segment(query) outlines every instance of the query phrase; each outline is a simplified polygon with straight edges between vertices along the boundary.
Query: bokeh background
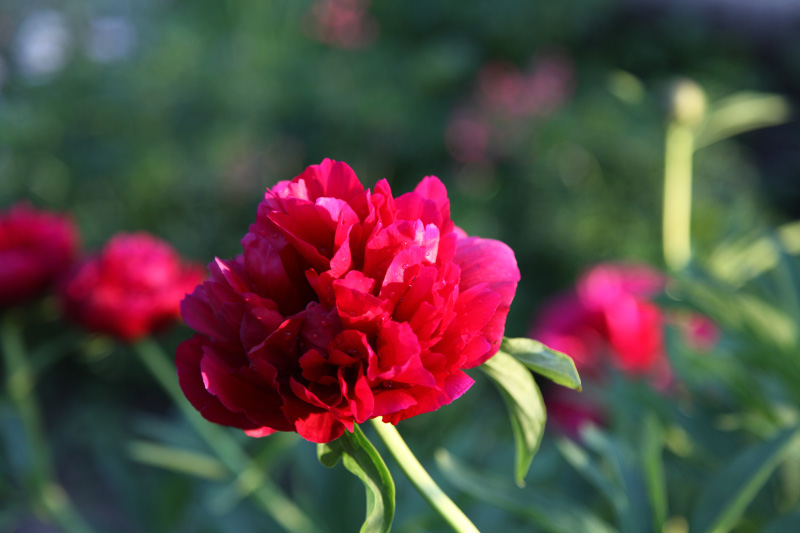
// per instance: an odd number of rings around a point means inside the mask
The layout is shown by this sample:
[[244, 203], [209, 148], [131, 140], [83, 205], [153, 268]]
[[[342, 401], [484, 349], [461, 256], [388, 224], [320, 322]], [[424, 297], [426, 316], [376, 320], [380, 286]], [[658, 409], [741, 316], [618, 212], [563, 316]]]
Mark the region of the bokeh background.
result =
[[[800, 2], [719, 0], [408, 1], [328, 0], [127, 0], [4, 1], [0, 9], [0, 207], [25, 199], [42, 208], [72, 213], [87, 250], [97, 249], [118, 231], [144, 230], [164, 238], [186, 256], [202, 262], [235, 255], [266, 188], [327, 157], [348, 162], [368, 187], [386, 177], [397, 195], [412, 188], [424, 175], [437, 175], [448, 187], [455, 221], [469, 233], [503, 240], [513, 248], [523, 274], [505, 334], [524, 337], [545, 301], [574, 282], [591, 265], [605, 261], [642, 262], [664, 271], [661, 224], [665, 131], [679, 80], [691, 79], [701, 87], [710, 106], [734, 95], [778, 95], [760, 118], [758, 110], [742, 132], [696, 150], [694, 161], [691, 282], [709, 277], [705, 264], [720, 265], [720, 246], [747, 245], [800, 217], [800, 130], [792, 111], [800, 92]], [[277, 524], [212, 465], [188, 472], [155, 463], [143, 442], [208, 453], [179, 413], [125, 346], [57, 326], [56, 308], [45, 300], [38, 311], [47, 319], [32, 329], [34, 337], [67, 345], [37, 381], [60, 479], [81, 512], [99, 531], [278, 531]], [[696, 412], [671, 410], [681, 402], [637, 381], [620, 378], [605, 387], [609, 432], [629, 463], [636, 457], [632, 432], [651, 406], [663, 427], [671, 532], [685, 531], [696, 502], [696, 485], [736, 455], [796, 418], [800, 384], [782, 381], [778, 368], [797, 366], [797, 285], [774, 285], [769, 260], [750, 294], [752, 276], [724, 288], [726, 294], [776, 305], [794, 335], [778, 349], [781, 365], [770, 366], [773, 333], [747, 321], [720, 322], [723, 336], [701, 372], [686, 369], [684, 405], [703, 406]], [[513, 441], [499, 396], [481, 381], [466, 397], [439, 412], [410, 420], [400, 428], [425, 464], [442, 480], [432, 456], [441, 446], [466, 463], [512, 483]], [[550, 426], [519, 503], [498, 505], [442, 482], [487, 531], [553, 530], [526, 512], [543, 497], [575, 502], [623, 530], [637, 531], [636, 525], [565, 459], [558, 431]], [[332, 531], [356, 531], [363, 516], [363, 489], [355, 477], [319, 466], [313, 446], [288, 434], [258, 440], [236, 437], [301, 506]], [[11, 408], [0, 402], [0, 530], [58, 531], [26, 497], [23, 484], [31, 461]], [[795, 453], [785, 472], [771, 479], [737, 529], [756, 532], [773, 518], [795, 511], [800, 500], [800, 460]], [[448, 530], [398, 474], [397, 532]], [[674, 292], [664, 305], [697, 308], [712, 317], [738, 303], [722, 298], [679, 299]], [[765, 376], [746, 397], [747, 382], [733, 382], [731, 367]], [[158, 337], [167, 352], [190, 333], [181, 326]], [[785, 254], [788, 276], [797, 275], [796, 257], [787, 249]]]

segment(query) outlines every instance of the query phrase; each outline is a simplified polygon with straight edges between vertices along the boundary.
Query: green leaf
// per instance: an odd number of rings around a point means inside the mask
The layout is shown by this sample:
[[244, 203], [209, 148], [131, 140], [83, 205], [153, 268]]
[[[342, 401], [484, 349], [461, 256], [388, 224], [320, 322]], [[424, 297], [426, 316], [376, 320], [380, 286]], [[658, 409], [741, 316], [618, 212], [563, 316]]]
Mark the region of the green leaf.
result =
[[725, 533], [735, 526], [736, 522], [791, 448], [800, 428], [795, 427], [779, 433], [770, 440], [752, 447], [741, 454], [708, 483], [699, 500], [698, 508], [692, 520], [690, 531], [694, 532]]
[[785, 97], [775, 94], [751, 92], [739, 92], [715, 103], [709, 113], [697, 136], [696, 145], [697, 149], [748, 131], [783, 124], [789, 120], [791, 111], [789, 103]]
[[625, 506], [625, 495], [617, 480], [610, 480], [597, 461], [582, 448], [567, 438], [560, 438], [556, 443], [556, 448], [565, 460], [587, 481], [594, 486], [598, 493], [606, 498], [618, 512]]
[[581, 436], [586, 445], [601, 456], [609, 476], [620, 489], [613, 502], [617, 512], [619, 523], [623, 532], [636, 533], [647, 530], [653, 521], [651, 508], [647, 496], [647, 489], [643, 474], [636, 461], [635, 453], [623, 442], [593, 426], [584, 426], [581, 432]]
[[521, 491], [515, 487], [504, 484], [501, 480], [478, 473], [455, 459], [446, 451], [442, 449], [435, 452], [437, 464], [449, 482], [459, 489], [475, 498], [505, 510], [524, 520], [534, 523], [545, 531], [553, 533], [612, 533], [617, 531], [603, 520], [579, 505], [571, 503], [567, 498], [547, 495], [540, 489], [529, 489]]
[[128, 443], [128, 455], [132, 460], [152, 466], [188, 474], [203, 478], [215, 480], [221, 480], [226, 478], [228, 473], [220, 461], [205, 454], [156, 443], [139, 440], [135, 440]]
[[661, 531], [667, 517], [667, 500], [666, 483], [662, 456], [665, 440], [664, 429], [654, 414], [650, 413], [645, 419], [642, 428], [642, 440], [641, 444], [642, 464], [648, 494], [653, 516], [654, 531]]
[[524, 486], [524, 480], [534, 456], [539, 447], [544, 431], [546, 419], [546, 411], [541, 394], [530, 371], [521, 363], [505, 352], [500, 351], [480, 367], [497, 386], [508, 408], [516, 445], [515, 478], [518, 486]]
[[386, 533], [390, 531], [394, 515], [395, 505], [395, 487], [390, 473], [380, 455], [358, 426], [356, 425], [352, 434], [346, 432], [338, 439], [329, 443], [318, 445], [317, 450], [318, 459], [326, 467], [334, 467], [340, 459], [347, 470], [356, 475], [364, 484], [366, 491], [366, 516], [365, 521], [360, 529], [361, 533]]
[[514, 357], [535, 372], [559, 384], [575, 390], [581, 391], [581, 381], [573, 360], [568, 355], [554, 350], [538, 341], [526, 338], [504, 338], [501, 345], [500, 350]]

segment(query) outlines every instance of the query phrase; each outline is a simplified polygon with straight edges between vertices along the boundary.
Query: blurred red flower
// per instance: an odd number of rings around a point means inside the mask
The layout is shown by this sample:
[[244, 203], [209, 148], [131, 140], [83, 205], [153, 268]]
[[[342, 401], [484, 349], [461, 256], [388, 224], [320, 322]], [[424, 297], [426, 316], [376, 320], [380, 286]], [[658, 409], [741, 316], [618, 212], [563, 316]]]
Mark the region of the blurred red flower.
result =
[[37, 210], [25, 203], [19, 203], [0, 213], [0, 308], [21, 303], [39, 294], [62, 273], [69, 268], [76, 254], [78, 245], [78, 231], [68, 216]]
[[650, 375], [656, 382], [666, 384], [669, 380], [669, 369], [665, 356], [663, 336], [664, 313], [649, 300], [662, 290], [666, 280], [663, 275], [647, 266], [605, 263], [593, 267], [578, 280], [576, 288], [554, 298], [542, 308], [539, 319], [532, 329], [532, 336], [554, 349], [565, 352], [573, 358], [579, 371], [591, 376], [602, 375], [609, 364], [630, 375]]
[[145, 233], [117, 234], [110, 240], [99, 254], [88, 259], [77, 267], [61, 287], [62, 304], [67, 316], [92, 331], [107, 333], [126, 341], [132, 341], [154, 332], [179, 318], [180, 301], [204, 276], [202, 267], [184, 263], [175, 251], [165, 242]]
[[[666, 355], [663, 334], [665, 315], [650, 299], [662, 291], [667, 277], [645, 265], [604, 263], [592, 268], [579, 278], [575, 288], [559, 295], [544, 305], [530, 333], [532, 337], [572, 357], [584, 381], [601, 381], [607, 376], [609, 367], [615, 367], [627, 375], [645, 377], [658, 389], [666, 389], [673, 378]], [[556, 388], [543, 391], [551, 420], [567, 435], [578, 437], [581, 425], [588, 423], [602, 424], [604, 420], [604, 407], [586, 395]]]
[[289, 181], [283, 181], [267, 191], [248, 234], [242, 240], [244, 255], [210, 263], [211, 277], [182, 302], [182, 317], [199, 333], [179, 346], [176, 360], [180, 383], [189, 401], [210, 421], [244, 429], [250, 436], [264, 436], [276, 431], [295, 431], [312, 442], [329, 442], [365, 420], [378, 417], [392, 423], [439, 408], [463, 394], [474, 382], [461, 370], [479, 365], [496, 353], [520, 275], [513, 252], [502, 242], [468, 236], [451, 222], [449, 202], [444, 185], [435, 177], [425, 177], [413, 191], [394, 199], [387, 181], [378, 182], [373, 191], [364, 188], [349, 165], [326, 159]]

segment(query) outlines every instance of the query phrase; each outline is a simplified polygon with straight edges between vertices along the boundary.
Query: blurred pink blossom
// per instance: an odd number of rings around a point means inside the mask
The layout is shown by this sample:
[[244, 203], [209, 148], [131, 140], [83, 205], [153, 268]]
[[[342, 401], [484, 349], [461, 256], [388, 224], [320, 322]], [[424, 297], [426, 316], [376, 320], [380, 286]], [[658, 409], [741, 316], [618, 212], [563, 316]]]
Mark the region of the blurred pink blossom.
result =
[[510, 117], [522, 118], [547, 115], [559, 108], [569, 96], [572, 90], [573, 67], [571, 61], [564, 56], [553, 54], [532, 62], [531, 66], [525, 73], [509, 63], [495, 62], [486, 64], [479, 74], [479, 89], [478, 98], [480, 105], [492, 113]]
[[556, 297], [545, 305], [532, 332], [533, 337], [556, 349], [572, 356], [579, 370], [592, 376], [602, 375], [606, 366], [612, 365], [629, 375], [647, 375], [659, 384], [667, 385], [670, 373], [664, 350], [663, 334], [664, 314], [650, 299], [660, 292], [665, 282], [664, 276], [647, 266], [606, 263], [593, 267], [579, 279], [575, 289]]
[[365, 47], [374, 42], [378, 34], [378, 22], [368, 14], [369, 0], [316, 0], [312, 6], [307, 21], [307, 32], [314, 38], [321, 42], [337, 47], [347, 49], [356, 49]]
[[529, 68], [524, 71], [507, 62], [497, 61], [486, 63], [478, 74], [475, 90], [466, 102], [454, 110], [445, 131], [445, 143], [451, 155], [460, 162], [485, 161], [504, 153], [533, 121], [550, 115], [563, 105], [572, 93], [573, 79], [573, 66], [571, 60], [562, 54], [550, 53], [533, 60]]
[[[698, 313], [680, 314], [666, 312], [650, 301], [664, 289], [667, 279], [665, 275], [646, 265], [615, 263], [604, 263], [593, 267], [581, 276], [573, 289], [556, 296], [544, 305], [530, 332], [530, 336], [572, 357], [584, 382], [603, 382], [612, 367], [631, 377], [644, 378], [657, 390], [666, 391], [673, 382], [673, 375], [667, 357], [663, 331], [667, 324], [674, 324], [681, 331], [688, 346], [697, 350], [711, 350], [719, 340], [720, 332], [712, 320]], [[546, 402], [553, 420], [566, 434], [576, 436], [581, 425], [588, 422], [601, 423], [603, 419], [603, 406], [583, 395], [564, 389], [557, 388], [544, 391]]]

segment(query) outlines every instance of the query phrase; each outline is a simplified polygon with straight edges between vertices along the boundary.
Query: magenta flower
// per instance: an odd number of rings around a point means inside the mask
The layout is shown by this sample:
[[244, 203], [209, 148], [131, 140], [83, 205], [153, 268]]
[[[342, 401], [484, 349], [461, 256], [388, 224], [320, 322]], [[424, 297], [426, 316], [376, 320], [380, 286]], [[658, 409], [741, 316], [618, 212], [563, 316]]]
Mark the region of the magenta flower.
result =
[[665, 282], [664, 276], [649, 267], [608, 263], [595, 266], [580, 278], [575, 289], [556, 297], [542, 308], [539, 319], [532, 331], [533, 336], [554, 349], [570, 354], [580, 372], [589, 376], [601, 374], [607, 365], [612, 365], [630, 375], [651, 374], [655, 371], [669, 373], [665, 355], [663, 337], [664, 316], [662, 311], [649, 300], [661, 291]]
[[37, 210], [25, 203], [20, 203], [0, 213], [0, 308], [18, 304], [38, 295], [70, 266], [76, 254], [78, 245], [78, 232], [71, 220], [65, 216], [49, 212]]
[[355, 425], [378, 416], [391, 423], [440, 408], [462, 395], [474, 383], [462, 370], [483, 363], [498, 350], [510, 304], [520, 277], [513, 252], [502, 242], [466, 236], [451, 220], [445, 186], [435, 177], [425, 177], [413, 192], [394, 198], [385, 179], [377, 183], [373, 191], [365, 190], [348, 164], [326, 160], [289, 181], [283, 181], [267, 191], [248, 234], [242, 240], [244, 255], [210, 263], [211, 277], [182, 302], [182, 317], [199, 334], [179, 345], [176, 360], [181, 387], [191, 403], [210, 421], [243, 429], [251, 436], [264, 436], [276, 431], [295, 431], [308, 440], [320, 443], [332, 441]]
[[179, 319], [181, 299], [205, 277], [201, 267], [184, 263], [175, 251], [166, 243], [146, 233], [118, 234], [109, 241], [100, 253], [80, 264], [61, 287], [62, 304], [66, 315], [89, 330], [107, 333], [126, 341], [133, 341], [151, 333]]

